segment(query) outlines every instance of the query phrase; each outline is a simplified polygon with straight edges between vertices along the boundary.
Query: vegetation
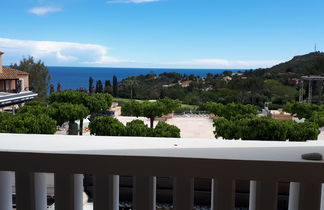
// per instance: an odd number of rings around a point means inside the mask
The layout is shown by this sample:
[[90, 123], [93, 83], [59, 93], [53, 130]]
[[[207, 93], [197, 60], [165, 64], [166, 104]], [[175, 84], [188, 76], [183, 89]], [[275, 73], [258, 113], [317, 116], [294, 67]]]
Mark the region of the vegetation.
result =
[[178, 100], [173, 100], [166, 98], [162, 99], [160, 99], [154, 102], [146, 101], [140, 102], [133, 100], [135, 101], [130, 101], [125, 103], [122, 107], [122, 113], [125, 115], [131, 116], [135, 116], [137, 117], [142, 116], [146, 117], [150, 119], [150, 127], [153, 128], [154, 119], [157, 117], [161, 117], [163, 115], [168, 114], [172, 112], [181, 106], [181, 102]]
[[37, 134], [54, 134], [56, 131], [56, 121], [49, 117], [48, 115], [44, 114], [39, 114], [35, 115], [31, 113], [25, 112], [23, 113], [19, 113], [15, 115], [10, 114], [6, 113], [0, 113], [0, 132], [3, 133], [14, 133]]
[[125, 133], [125, 126], [120, 122], [116, 119], [111, 117], [103, 116], [99, 116], [101, 117], [97, 117], [92, 121], [91, 121], [89, 125], [90, 131], [92, 135], [103, 136], [123, 136]]
[[173, 125], [170, 125], [164, 122], [159, 122], [155, 128], [154, 131], [154, 135], [157, 137], [163, 137], [176, 138], [180, 138], [180, 129], [177, 127]]
[[114, 74], [113, 79], [113, 97], [118, 97], [118, 83], [117, 78]]
[[94, 92], [94, 81], [92, 77], [89, 77], [89, 94], [95, 93]]
[[[82, 135], [83, 125], [83, 118], [90, 114], [92, 114], [96, 113], [100, 111], [109, 109], [112, 103], [112, 99], [111, 95], [102, 93], [98, 93], [90, 95], [86, 93], [72, 90], [66, 90], [59, 93], [54, 93], [49, 96], [49, 100], [50, 104], [57, 103], [65, 103], [65, 107], [67, 104], [71, 104], [75, 105], [75, 109], [73, 109], [74, 111], [79, 113], [80, 114], [71, 113], [72, 116], [78, 115], [80, 120], [80, 133], [78, 134]], [[86, 109], [82, 108], [83, 105]], [[73, 117], [69, 118], [72, 119]], [[72, 109], [71, 106], [70, 109]]]
[[[259, 140], [282, 141], [288, 140], [291, 141], [295, 141], [316, 140], [320, 132], [318, 128], [319, 128], [320, 123], [324, 122], [324, 120], [319, 113], [319, 112], [313, 112], [320, 109], [319, 106], [299, 103], [292, 103], [285, 106], [286, 110], [292, 113], [297, 113], [301, 116], [313, 117], [308, 120], [304, 123], [298, 123], [294, 121], [282, 121], [266, 117], [257, 117], [257, 106], [236, 104], [231, 103], [226, 105], [211, 102], [199, 107], [213, 113], [218, 117], [214, 120], [215, 134], [215, 138], [222, 137], [225, 139]], [[312, 108], [317, 107], [317, 110]], [[316, 116], [315, 113], [318, 113]]]
[[37, 93], [40, 98], [44, 98], [47, 94], [50, 78], [48, 69], [45, 65], [41, 60], [36, 61], [35, 62], [33, 57], [28, 57], [27, 59], [25, 58], [21, 60], [19, 64], [15, 64], [17, 63], [11, 65], [12, 68], [16, 69], [29, 73], [29, 89]]
[[135, 120], [126, 124], [126, 127], [120, 122], [116, 119], [108, 116], [100, 116], [102, 117], [97, 117], [92, 121], [90, 122], [89, 127], [92, 135], [103, 136], [133, 136], [156, 137], [167, 137], [180, 138], [180, 129], [175, 126], [163, 122], [159, 122], [155, 128], [149, 128], [143, 121], [139, 120]]
[[204, 110], [206, 110], [216, 115], [216, 116], [223, 117], [227, 119], [238, 119], [250, 117], [256, 115], [258, 111], [258, 107], [251, 105], [247, 104], [249, 105], [236, 104], [232, 103], [225, 105], [224, 105], [220, 103], [211, 102], [201, 105], [199, 109]]
[[251, 118], [245, 118], [237, 120], [230, 120], [223, 118], [219, 118], [214, 121], [215, 131], [215, 137], [222, 137], [226, 139], [258, 140], [275, 141], [297, 141], [316, 140], [320, 132], [317, 125], [314, 123], [308, 122], [302, 123], [298, 123], [294, 121], [282, 121], [266, 117], [255, 117]]
[[142, 120], [134, 120], [132, 121], [127, 123], [126, 125], [125, 136], [139, 136], [150, 137], [155, 136], [154, 131], [153, 129], [148, 127]]

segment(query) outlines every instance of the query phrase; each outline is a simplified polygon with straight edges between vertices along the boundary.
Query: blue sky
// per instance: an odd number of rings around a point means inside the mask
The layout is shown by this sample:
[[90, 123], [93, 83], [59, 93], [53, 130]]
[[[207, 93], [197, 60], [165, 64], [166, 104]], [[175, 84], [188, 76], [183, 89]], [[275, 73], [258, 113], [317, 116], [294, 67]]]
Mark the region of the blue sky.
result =
[[295, 55], [304, 54], [314, 50], [314, 43], [320, 51], [324, 45], [324, 0], [314, 0], [170, 0], [1, 0], [0, 35], [0, 50], [6, 53], [3, 57], [4, 65], [16, 62], [29, 55], [33, 56], [44, 61], [46, 65], [66, 66], [93, 66], [148, 67], [197, 68], [254, 68], [271, 66], [279, 62], [289, 60]]

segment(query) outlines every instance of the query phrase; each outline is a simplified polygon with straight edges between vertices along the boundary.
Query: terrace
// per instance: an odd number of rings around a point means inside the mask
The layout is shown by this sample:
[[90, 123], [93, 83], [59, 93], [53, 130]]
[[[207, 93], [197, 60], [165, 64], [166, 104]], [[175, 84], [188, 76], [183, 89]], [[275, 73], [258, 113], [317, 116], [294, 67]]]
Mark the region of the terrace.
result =
[[180, 210], [188, 210], [193, 209], [194, 199], [194, 178], [206, 178], [212, 180], [210, 201], [212, 210], [223, 210], [234, 209], [235, 203], [235, 180], [250, 180], [249, 210], [277, 210], [278, 192], [278, 182], [290, 182], [289, 197], [289, 210], [318, 210], [323, 209], [323, 205], [321, 191], [324, 180], [324, 161], [302, 160], [301, 154], [317, 152], [323, 154], [324, 141], [294, 142], [227, 141], [204, 139], [178, 139], [127, 137], [64, 136], [50, 135], [0, 134], [0, 172], [0, 210], [7, 210], [12, 208], [12, 198], [13, 172], [15, 172], [15, 188], [17, 209], [32, 210], [46, 210], [46, 192], [47, 188], [43, 173], [54, 173], [55, 187], [55, 201], [56, 209], [61, 210], [82, 209], [82, 174], [94, 174], [94, 210], [119, 210], [119, 175], [133, 176], [133, 210], [151, 210], [156, 208], [156, 177], [173, 177], [173, 209]]

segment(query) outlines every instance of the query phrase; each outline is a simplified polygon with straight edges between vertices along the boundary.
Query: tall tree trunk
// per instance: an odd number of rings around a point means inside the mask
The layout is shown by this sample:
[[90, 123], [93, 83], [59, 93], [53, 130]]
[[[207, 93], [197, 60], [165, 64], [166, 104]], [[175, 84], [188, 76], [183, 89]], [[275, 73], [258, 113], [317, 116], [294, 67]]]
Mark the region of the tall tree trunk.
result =
[[150, 120], [150, 127], [153, 128], [154, 124], [154, 117], [151, 117]]
[[80, 119], [80, 124], [79, 135], [83, 135], [83, 119]]

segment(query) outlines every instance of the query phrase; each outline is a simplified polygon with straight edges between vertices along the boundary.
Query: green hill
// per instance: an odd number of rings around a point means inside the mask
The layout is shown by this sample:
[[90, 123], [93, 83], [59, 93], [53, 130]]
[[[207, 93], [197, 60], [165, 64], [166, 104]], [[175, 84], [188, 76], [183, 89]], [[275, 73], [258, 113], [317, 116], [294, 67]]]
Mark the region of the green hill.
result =
[[324, 53], [322, 52], [314, 52], [304, 55], [296, 56], [292, 59], [289, 61], [282, 63], [279, 64], [267, 69], [258, 69], [252, 72], [250, 71], [247, 73], [250, 74], [252, 73], [255, 76], [271, 75], [282, 74], [296, 74], [297, 76], [304, 75], [324, 75]]

